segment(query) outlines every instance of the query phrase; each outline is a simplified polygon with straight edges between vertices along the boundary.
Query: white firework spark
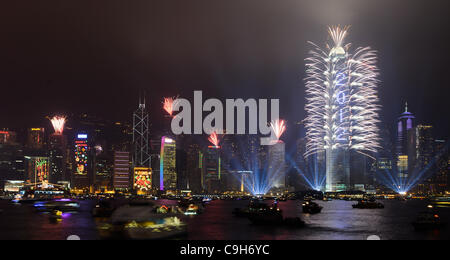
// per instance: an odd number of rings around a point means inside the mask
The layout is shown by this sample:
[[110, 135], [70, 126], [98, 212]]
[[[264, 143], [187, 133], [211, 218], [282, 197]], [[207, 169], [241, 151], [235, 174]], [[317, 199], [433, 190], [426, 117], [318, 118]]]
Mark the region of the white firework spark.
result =
[[51, 121], [51, 122], [54, 128], [56, 136], [57, 135], [62, 135], [64, 130], [64, 128], [66, 121], [66, 117], [64, 116], [55, 116], [49, 120]]
[[350, 149], [368, 156], [379, 148], [379, 130], [378, 126], [379, 120], [379, 101], [377, 93], [378, 71], [376, 64], [377, 59], [376, 52], [369, 48], [358, 48], [350, 52], [350, 44], [343, 46], [348, 27], [342, 28], [338, 26], [329, 28], [329, 33], [333, 41], [325, 50], [312, 42], [313, 49], [310, 53], [310, 57], [306, 59], [306, 95], [307, 103], [305, 107], [307, 114], [305, 122], [307, 140], [307, 144], [305, 156], [309, 156], [325, 150], [334, 150], [339, 148]]

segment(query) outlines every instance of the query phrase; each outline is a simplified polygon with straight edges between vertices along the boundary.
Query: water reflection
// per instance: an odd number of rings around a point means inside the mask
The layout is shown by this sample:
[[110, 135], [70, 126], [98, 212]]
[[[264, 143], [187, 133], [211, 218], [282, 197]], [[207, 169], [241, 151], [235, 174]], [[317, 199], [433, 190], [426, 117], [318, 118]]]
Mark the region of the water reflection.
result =
[[[233, 208], [247, 206], [248, 201], [214, 201], [207, 206], [205, 213], [195, 216], [188, 217], [188, 239], [211, 240], [215, 239], [234, 240], [253, 240], [286, 239], [302, 240], [307, 239], [317, 240], [328, 239], [351, 239], [364, 240], [373, 234], [385, 239], [450, 239], [450, 233], [448, 228], [440, 231], [416, 232], [411, 224], [419, 212], [425, 209], [427, 201], [384, 201], [385, 209], [373, 210], [360, 210], [351, 208], [352, 202], [344, 201], [318, 202], [324, 208], [320, 214], [312, 215], [302, 213], [301, 201], [294, 201], [280, 202], [279, 206], [283, 210], [285, 217], [293, 217], [300, 216], [307, 223], [307, 227], [300, 229], [291, 229], [284, 227], [264, 227], [252, 225], [246, 218], [237, 218], [232, 215]], [[64, 213], [59, 221], [50, 221], [49, 214], [35, 212], [31, 205], [14, 205], [7, 201], [0, 201], [0, 207], [3, 211], [0, 215], [0, 239], [36, 239], [64, 240], [71, 235], [79, 236], [82, 240], [93, 239], [99, 239], [96, 221], [92, 216], [91, 209], [95, 205], [95, 201], [82, 201], [80, 211], [76, 213]], [[450, 218], [450, 208], [441, 208], [440, 212], [441, 218], [448, 222]], [[177, 201], [159, 201], [160, 204], [173, 205]]]

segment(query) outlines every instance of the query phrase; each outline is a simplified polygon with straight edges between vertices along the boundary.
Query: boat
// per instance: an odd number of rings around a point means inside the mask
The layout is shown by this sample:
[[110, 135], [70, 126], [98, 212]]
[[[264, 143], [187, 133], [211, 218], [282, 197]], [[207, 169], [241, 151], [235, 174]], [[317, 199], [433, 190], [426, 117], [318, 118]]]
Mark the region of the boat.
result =
[[106, 218], [111, 217], [112, 214], [116, 208], [114, 205], [114, 202], [111, 200], [102, 200], [93, 208], [92, 213], [93, 217], [98, 218]]
[[51, 212], [57, 210], [57, 211], [68, 212], [75, 212], [79, 210], [80, 206], [81, 205], [77, 202], [69, 199], [58, 199], [60, 200], [44, 201], [39, 201], [34, 203], [34, 208], [39, 212]]
[[384, 207], [385, 206], [381, 203], [377, 202], [374, 200], [359, 200], [357, 204], [352, 205], [353, 208], [358, 209], [383, 209]]
[[165, 239], [180, 237], [187, 235], [187, 226], [182, 219], [184, 215], [183, 211], [178, 206], [173, 206], [169, 207], [164, 205], [160, 206], [149, 202], [134, 202], [120, 207], [113, 212], [109, 222], [98, 224], [100, 237], [105, 239], [116, 238], [135, 240], [142, 240]]
[[450, 196], [434, 196], [436, 197], [432, 197], [430, 201], [432, 205], [436, 206], [437, 207], [450, 207]]
[[57, 222], [62, 220], [63, 212], [58, 210], [54, 210], [54, 212], [53, 210], [49, 216], [49, 220], [52, 222]]
[[302, 205], [302, 209], [304, 213], [313, 214], [317, 214], [321, 212], [323, 208], [323, 207], [318, 204], [314, 202], [310, 201], [306, 200], [308, 201], [304, 201], [304, 203]]
[[204, 209], [202, 205], [194, 204], [190, 204], [186, 209], [184, 213], [186, 215], [197, 215], [203, 213]]
[[419, 213], [419, 214], [417, 218], [412, 224], [416, 230], [429, 230], [440, 229], [445, 227], [446, 223], [443, 222], [440, 217], [436, 211], [427, 211]]
[[267, 204], [260, 200], [251, 200], [248, 207], [244, 209], [239, 208], [235, 208], [232, 213], [236, 217], [243, 217], [248, 218], [250, 214], [264, 210], [270, 208]]
[[276, 200], [280, 202], [286, 202], [287, 200], [288, 199], [284, 196], [277, 198]]
[[251, 222], [256, 225], [260, 225], [275, 226], [295, 228], [300, 228], [305, 226], [305, 222], [298, 217], [292, 218], [283, 218], [283, 214], [281, 209], [279, 209], [277, 203], [274, 203], [271, 207], [263, 208], [256, 212], [250, 213], [248, 217]]
[[271, 207], [267, 208], [263, 208], [256, 212], [253, 212], [249, 213], [248, 217], [251, 222], [256, 225], [282, 225], [284, 221], [282, 213], [282, 210], [278, 208], [277, 204], [275, 204]]

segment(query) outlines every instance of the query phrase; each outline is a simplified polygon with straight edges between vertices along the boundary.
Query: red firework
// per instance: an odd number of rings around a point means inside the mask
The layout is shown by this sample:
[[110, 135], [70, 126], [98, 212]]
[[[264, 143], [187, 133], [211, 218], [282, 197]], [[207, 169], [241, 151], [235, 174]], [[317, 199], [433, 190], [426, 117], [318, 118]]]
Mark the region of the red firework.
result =
[[163, 109], [172, 117], [173, 115], [173, 111], [174, 105], [176, 101], [176, 98], [168, 97], [170, 98], [164, 98], [163, 105]]
[[208, 140], [216, 147], [219, 147], [220, 141], [219, 137], [216, 132], [214, 132], [209, 136]]

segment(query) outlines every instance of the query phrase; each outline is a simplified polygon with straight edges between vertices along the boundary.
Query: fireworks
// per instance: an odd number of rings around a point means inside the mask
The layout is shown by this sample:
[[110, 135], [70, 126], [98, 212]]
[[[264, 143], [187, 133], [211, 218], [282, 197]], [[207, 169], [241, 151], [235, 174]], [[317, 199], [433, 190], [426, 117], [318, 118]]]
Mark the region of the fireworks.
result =
[[176, 104], [177, 100], [176, 98], [170, 97], [168, 98], [164, 98], [163, 105], [163, 109], [172, 117], [173, 115], [173, 111], [174, 105]]
[[286, 130], [286, 121], [278, 119], [271, 122], [271, 128], [277, 138], [277, 142], [278, 141]]
[[211, 142], [215, 147], [219, 147], [220, 141], [219, 137], [216, 132], [213, 132], [209, 137], [208, 139], [210, 143]]
[[371, 153], [375, 153], [379, 145], [378, 127], [379, 119], [378, 113], [379, 109], [377, 92], [378, 74], [376, 64], [376, 52], [368, 48], [358, 48], [350, 52], [350, 44], [343, 45], [349, 27], [342, 28], [338, 26], [329, 28], [329, 33], [333, 41], [325, 50], [312, 43], [314, 49], [310, 52], [311, 56], [306, 59], [307, 63], [306, 94], [307, 103], [305, 107], [307, 114], [305, 122], [307, 140], [306, 157], [324, 150], [331, 151], [341, 148], [354, 150], [368, 156]]
[[64, 126], [66, 122], [66, 117], [64, 116], [55, 116], [49, 120], [51, 121], [51, 122], [54, 128], [56, 136], [57, 135], [61, 135], [63, 134]]

